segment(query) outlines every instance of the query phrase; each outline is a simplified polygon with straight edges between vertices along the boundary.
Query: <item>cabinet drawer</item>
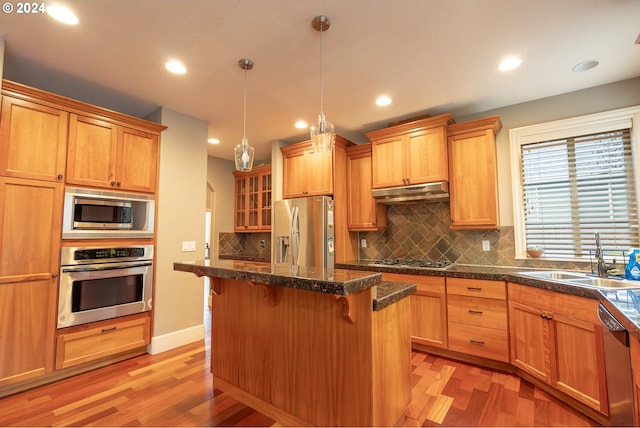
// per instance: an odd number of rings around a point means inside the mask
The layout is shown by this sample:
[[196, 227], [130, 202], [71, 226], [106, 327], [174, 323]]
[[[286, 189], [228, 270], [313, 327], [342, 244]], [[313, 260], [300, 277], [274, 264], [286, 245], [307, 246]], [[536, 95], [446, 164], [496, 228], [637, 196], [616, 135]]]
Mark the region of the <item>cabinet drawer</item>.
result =
[[506, 300], [506, 284], [501, 281], [482, 280], [458, 278], [447, 278], [447, 292], [449, 295], [453, 294], [458, 295]]
[[150, 342], [150, 317], [145, 317], [118, 322], [114, 320], [110, 323], [100, 323], [94, 327], [84, 328], [61, 334], [57, 337], [56, 352], [56, 369], [61, 369], [145, 346]]
[[500, 361], [509, 362], [509, 355], [508, 336], [507, 331], [450, 322], [449, 325], [449, 349], [454, 351]]
[[449, 321], [458, 323], [503, 330], [507, 330], [507, 306], [504, 300], [476, 298], [466, 296], [450, 295], [448, 298], [448, 316]]

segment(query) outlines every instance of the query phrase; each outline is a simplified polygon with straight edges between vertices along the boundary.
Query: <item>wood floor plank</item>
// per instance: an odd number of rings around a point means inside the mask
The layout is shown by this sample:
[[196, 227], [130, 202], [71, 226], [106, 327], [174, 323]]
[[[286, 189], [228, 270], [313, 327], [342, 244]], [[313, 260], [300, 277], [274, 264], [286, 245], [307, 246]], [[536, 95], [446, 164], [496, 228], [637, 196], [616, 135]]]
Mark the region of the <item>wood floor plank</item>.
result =
[[[95, 426], [100, 427], [139, 426], [282, 426], [276, 422], [212, 387], [212, 376], [209, 369], [210, 350], [206, 340], [155, 355], [143, 355], [67, 379], [0, 399], [0, 426]], [[414, 351], [412, 355], [412, 397], [402, 426], [598, 426], [597, 424], [517, 376]]]

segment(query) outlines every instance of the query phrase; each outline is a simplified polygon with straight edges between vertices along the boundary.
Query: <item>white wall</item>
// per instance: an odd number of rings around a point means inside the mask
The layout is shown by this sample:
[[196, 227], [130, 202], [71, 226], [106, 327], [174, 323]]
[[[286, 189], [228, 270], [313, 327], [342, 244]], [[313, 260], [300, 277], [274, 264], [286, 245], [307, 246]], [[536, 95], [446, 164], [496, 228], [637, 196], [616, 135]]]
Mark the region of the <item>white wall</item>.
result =
[[500, 115], [503, 126], [497, 137], [499, 198], [500, 210], [500, 225], [507, 226], [513, 225], [513, 202], [511, 186], [512, 174], [510, 167], [509, 129], [540, 123], [621, 108], [632, 106], [640, 104], [640, 77], [591, 88], [496, 109], [462, 117], [456, 117], [456, 122], [461, 123], [469, 120], [496, 115]]
[[3, 69], [4, 59], [5, 45], [5, 41], [4, 39], [0, 37], [0, 88], [1, 86], [1, 81], [3, 77]]
[[[173, 271], [173, 262], [204, 259], [204, 242], [206, 199], [207, 161], [207, 122], [167, 109], [162, 107], [147, 118], [169, 127], [161, 134], [156, 247], [156, 265], [153, 334], [149, 352], [153, 354], [177, 347], [204, 338], [203, 310], [204, 306], [203, 279], [192, 274]], [[196, 241], [197, 252], [182, 252], [182, 241]]]

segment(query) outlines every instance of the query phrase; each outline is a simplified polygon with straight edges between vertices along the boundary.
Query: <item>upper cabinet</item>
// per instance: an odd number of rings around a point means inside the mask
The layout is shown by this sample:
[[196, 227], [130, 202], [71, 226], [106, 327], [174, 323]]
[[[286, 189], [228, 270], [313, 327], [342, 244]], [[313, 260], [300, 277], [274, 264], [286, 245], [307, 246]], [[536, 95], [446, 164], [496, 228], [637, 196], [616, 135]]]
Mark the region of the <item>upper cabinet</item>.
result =
[[402, 186], [448, 180], [447, 145], [447, 125], [455, 123], [450, 114], [445, 114], [434, 117], [406, 122], [383, 129], [370, 132], [366, 134], [372, 144], [372, 188], [380, 188]]
[[0, 127], [0, 175], [50, 181], [56, 181], [79, 185], [149, 193], [156, 192], [159, 155], [159, 133], [167, 127], [155, 123], [91, 105], [9, 81], [3, 81]]
[[271, 227], [272, 182], [271, 165], [262, 165], [264, 166], [255, 167], [249, 172], [242, 172], [234, 171], [235, 182], [234, 203], [234, 231], [239, 232], [248, 232], [269, 231]]
[[502, 126], [499, 116], [495, 116], [464, 123], [450, 125], [447, 130], [448, 138], [451, 229], [496, 229], [499, 224], [497, 173], [496, 135]]
[[330, 196], [334, 194], [334, 175], [341, 174], [341, 179], [345, 173], [339, 168], [334, 168], [335, 151], [342, 151], [352, 143], [337, 135], [334, 149], [331, 154], [323, 152], [313, 152], [310, 140], [280, 148], [283, 155], [283, 199], [302, 197], [324, 195]]
[[72, 114], [70, 118], [69, 133], [69, 143], [67, 169], [67, 182], [73, 184], [152, 193], [156, 191], [158, 152], [158, 135], [147, 132], [130, 128], [110, 122], [80, 115]]
[[346, 148], [347, 159], [347, 219], [348, 229], [352, 231], [369, 231], [384, 230], [387, 225], [387, 219], [386, 215], [387, 207], [382, 204], [378, 204], [372, 196], [372, 171], [371, 144], [362, 144]]
[[17, 97], [3, 87], [0, 127], [0, 175], [50, 181], [60, 181], [64, 179], [67, 142], [68, 113], [47, 103], [39, 103]]

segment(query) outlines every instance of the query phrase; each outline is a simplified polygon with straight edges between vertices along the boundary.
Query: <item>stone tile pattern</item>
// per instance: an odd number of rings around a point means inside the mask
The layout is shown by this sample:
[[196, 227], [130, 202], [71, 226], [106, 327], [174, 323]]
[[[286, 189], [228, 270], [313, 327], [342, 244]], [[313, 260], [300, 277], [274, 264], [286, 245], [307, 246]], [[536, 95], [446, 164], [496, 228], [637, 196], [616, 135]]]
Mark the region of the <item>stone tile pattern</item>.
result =
[[[271, 235], [269, 232], [249, 233], [231, 233], [221, 232], [219, 235], [219, 255], [223, 256], [240, 255], [264, 257], [269, 261], [271, 256]], [[261, 248], [260, 241], [264, 241], [265, 246]]]
[[[359, 248], [359, 259], [409, 258], [420, 259], [447, 260], [454, 263], [502, 266], [517, 266], [521, 267], [571, 269], [584, 270], [590, 268], [589, 263], [583, 264], [547, 261], [540, 259], [515, 260], [515, 247], [514, 228], [510, 226], [494, 230], [449, 230], [450, 214], [448, 202], [403, 205], [393, 205], [388, 207], [387, 215], [388, 225], [387, 230], [380, 232], [361, 232], [358, 239], [367, 239], [367, 248]], [[481, 246], [482, 240], [489, 240], [491, 251], [483, 252]]]

